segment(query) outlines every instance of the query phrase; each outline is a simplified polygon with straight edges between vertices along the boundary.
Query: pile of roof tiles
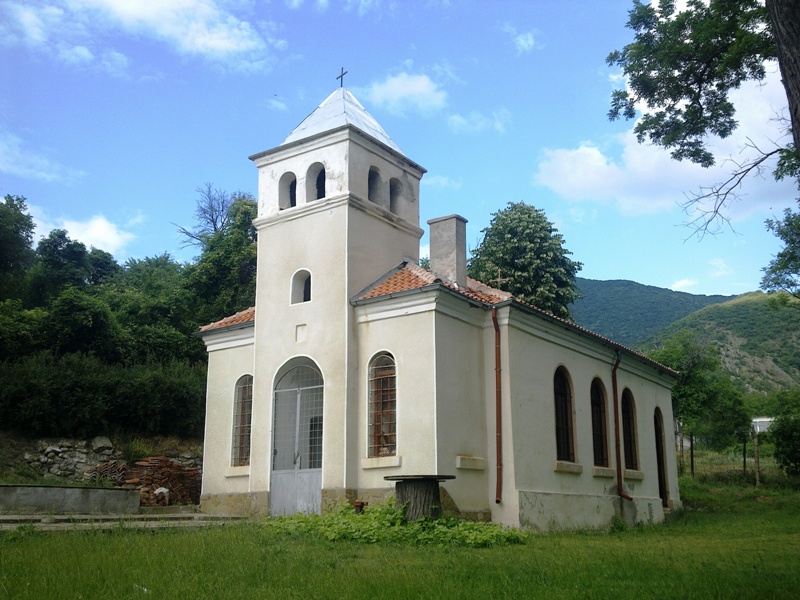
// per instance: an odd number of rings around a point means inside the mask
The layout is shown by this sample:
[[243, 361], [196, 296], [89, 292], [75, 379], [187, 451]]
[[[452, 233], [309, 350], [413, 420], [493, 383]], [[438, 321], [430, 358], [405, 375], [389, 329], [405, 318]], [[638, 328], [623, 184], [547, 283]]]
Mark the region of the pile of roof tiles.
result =
[[201, 487], [201, 469], [194, 467], [185, 467], [166, 457], [148, 457], [130, 466], [121, 461], [111, 461], [99, 464], [86, 470], [85, 478], [89, 480], [99, 481], [104, 480], [112, 482], [115, 486], [141, 490], [140, 506], [161, 506], [199, 503]]

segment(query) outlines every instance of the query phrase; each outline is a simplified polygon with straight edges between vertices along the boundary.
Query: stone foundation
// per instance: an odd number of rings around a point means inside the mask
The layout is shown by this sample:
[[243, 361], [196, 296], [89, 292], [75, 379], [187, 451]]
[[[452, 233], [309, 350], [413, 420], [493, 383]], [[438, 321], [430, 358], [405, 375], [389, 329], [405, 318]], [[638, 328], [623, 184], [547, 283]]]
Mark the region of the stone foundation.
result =
[[269, 516], [269, 491], [258, 492], [202, 495], [200, 499], [200, 511], [210, 515], [224, 515], [262, 518]]

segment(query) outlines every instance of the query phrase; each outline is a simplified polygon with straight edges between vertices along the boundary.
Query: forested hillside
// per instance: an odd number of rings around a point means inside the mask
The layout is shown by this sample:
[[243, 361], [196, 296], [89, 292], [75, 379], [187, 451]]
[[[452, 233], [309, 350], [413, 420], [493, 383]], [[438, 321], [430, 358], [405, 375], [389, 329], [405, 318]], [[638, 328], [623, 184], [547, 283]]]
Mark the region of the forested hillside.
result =
[[724, 368], [730, 373], [733, 380], [742, 391], [767, 393], [800, 385], [800, 311], [791, 306], [776, 309], [770, 306], [767, 295], [761, 292], [752, 292], [718, 304], [707, 306], [670, 325], [649, 340], [644, 346], [652, 348], [658, 346], [663, 340], [681, 330], [687, 329], [693, 331], [702, 342], [714, 346], [718, 351]]
[[117, 263], [111, 254], [71, 239], [65, 230], [53, 230], [33, 245], [33, 221], [24, 198], [8, 195], [0, 204], [0, 424], [5, 429], [15, 428], [30, 434], [88, 436], [105, 434], [202, 436], [204, 421], [206, 354], [202, 341], [193, 335], [199, 326], [253, 305], [255, 292], [256, 236], [252, 223], [257, 210], [255, 200], [247, 194], [226, 194], [208, 186], [199, 189], [198, 221], [194, 229], [181, 229], [187, 242], [197, 247], [199, 255], [192, 263], [179, 263], [167, 254]]
[[570, 306], [575, 323], [627, 346], [636, 348], [668, 325], [706, 306], [727, 301], [735, 297], [718, 295], [710, 296], [689, 294], [623, 280], [603, 281], [577, 278], [576, 281], [582, 297]]

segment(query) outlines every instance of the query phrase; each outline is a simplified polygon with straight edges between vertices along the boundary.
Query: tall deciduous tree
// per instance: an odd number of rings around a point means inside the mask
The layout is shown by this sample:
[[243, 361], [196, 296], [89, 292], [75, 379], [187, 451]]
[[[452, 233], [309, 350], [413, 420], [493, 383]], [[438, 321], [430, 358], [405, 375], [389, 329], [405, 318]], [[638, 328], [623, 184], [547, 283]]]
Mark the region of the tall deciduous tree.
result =
[[8, 298], [21, 298], [23, 294], [23, 282], [26, 270], [30, 267], [34, 260], [35, 256], [32, 246], [34, 225], [33, 220], [27, 211], [26, 198], [19, 196], [6, 195], [0, 206], [0, 300]]
[[612, 52], [607, 59], [609, 65], [620, 67], [626, 77], [627, 88], [613, 91], [609, 118], [637, 117], [637, 104], [646, 106], [634, 129], [640, 142], [648, 141], [669, 150], [674, 159], [687, 159], [706, 167], [715, 164], [715, 158], [707, 146], [709, 136], [728, 137], [736, 127], [735, 108], [728, 94], [747, 80], [762, 81], [766, 75], [765, 61], [778, 59], [790, 107], [789, 114], [795, 143], [784, 147], [753, 149], [756, 153], [736, 166], [729, 179], [703, 189], [694, 196], [693, 201], [712, 200], [712, 208], [702, 212], [701, 226], [706, 227], [720, 212], [729, 198], [735, 197], [737, 188], [743, 179], [761, 169], [769, 158], [777, 158], [774, 175], [798, 177], [798, 149], [800, 145], [800, 64], [800, 4], [795, 0], [766, 0], [766, 6], [758, 0], [688, 0], [686, 10], [678, 11], [675, 0], [661, 0], [653, 4], [635, 0], [626, 26], [635, 32], [635, 40], [621, 50]]
[[563, 318], [572, 318], [568, 307], [579, 297], [574, 279], [583, 265], [569, 258], [571, 253], [564, 246], [563, 237], [546, 217], [544, 211], [524, 203], [511, 203], [504, 209], [494, 213], [489, 226], [482, 230], [483, 238], [478, 247], [473, 250], [468, 269], [470, 277], [511, 293], [517, 298]]
[[203, 252], [198, 261], [187, 269], [187, 286], [198, 299], [203, 299], [197, 310], [197, 317], [207, 322], [218, 319], [254, 305], [255, 299], [256, 271], [256, 230], [252, 222], [257, 215], [257, 203], [250, 194], [237, 193], [227, 212], [225, 225], [220, 231], [202, 236]]
[[714, 347], [704, 343], [688, 330], [682, 330], [664, 342], [661, 347], [648, 354], [652, 359], [678, 371], [680, 376], [672, 388], [673, 415], [682, 423], [683, 432], [701, 437], [714, 447], [723, 448], [743, 438], [748, 432], [750, 420], [745, 408], [743, 394], [736, 389], [722, 370], [717, 351]]
[[[769, 292], [787, 292], [800, 301], [800, 214], [786, 209], [782, 220], [767, 219], [767, 227], [784, 243], [784, 247], [772, 260], [764, 270], [764, 275], [761, 281], [761, 288]], [[786, 300], [787, 296], [778, 296], [779, 300]], [[791, 306], [800, 307], [797, 303], [792, 303]]]
[[36, 250], [37, 261], [31, 272], [30, 287], [33, 305], [42, 306], [47, 304], [60, 294], [63, 289], [68, 286], [83, 287], [90, 281], [92, 273], [92, 265], [86, 247], [81, 242], [70, 239], [64, 229], [55, 229], [46, 237], [40, 240]]

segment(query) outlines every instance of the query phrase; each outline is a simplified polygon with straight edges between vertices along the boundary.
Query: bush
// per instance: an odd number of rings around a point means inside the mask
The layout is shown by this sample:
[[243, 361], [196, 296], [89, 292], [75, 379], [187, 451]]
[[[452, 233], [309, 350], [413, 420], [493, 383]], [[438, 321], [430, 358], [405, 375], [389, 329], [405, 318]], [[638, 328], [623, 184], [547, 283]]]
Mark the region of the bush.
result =
[[365, 507], [359, 515], [350, 504], [342, 504], [333, 512], [323, 515], [299, 515], [271, 518], [264, 523], [270, 530], [280, 532], [290, 536], [303, 535], [325, 539], [329, 541], [353, 541], [365, 543], [393, 542], [397, 543], [451, 545], [478, 548], [524, 543], [528, 536], [519, 530], [504, 527], [497, 523], [483, 523], [471, 522], [452, 517], [444, 517], [407, 522], [402, 509], [396, 507], [394, 499], [390, 499], [387, 503], [373, 507]]
[[175, 435], [181, 437], [201, 437], [204, 419], [206, 369], [204, 365], [192, 365], [186, 362], [153, 363], [129, 367], [107, 364], [91, 354], [76, 353], [57, 356], [49, 352], [42, 352], [13, 361], [0, 362], [0, 421], [6, 427], [24, 430], [36, 435], [73, 436], [88, 437], [112, 430], [122, 433], [149, 435]]
[[800, 478], [800, 413], [778, 416], [769, 430], [774, 442], [774, 459], [787, 475]]

